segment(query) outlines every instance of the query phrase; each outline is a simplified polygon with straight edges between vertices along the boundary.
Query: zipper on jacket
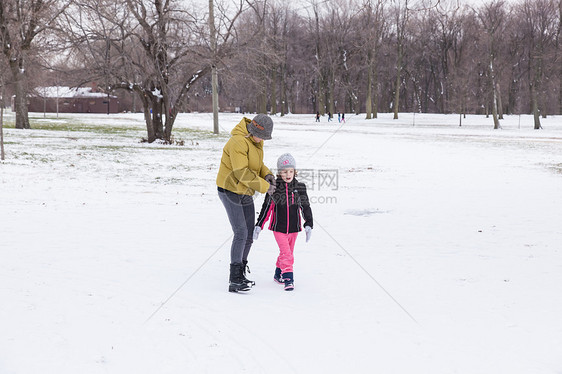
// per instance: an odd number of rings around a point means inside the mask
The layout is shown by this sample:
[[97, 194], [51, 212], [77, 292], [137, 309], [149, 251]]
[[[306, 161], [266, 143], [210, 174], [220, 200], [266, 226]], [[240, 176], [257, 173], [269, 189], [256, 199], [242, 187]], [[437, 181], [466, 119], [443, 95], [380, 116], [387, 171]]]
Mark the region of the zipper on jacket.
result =
[[289, 206], [288, 189], [288, 185], [285, 181], [286, 185], [286, 193], [287, 211], [287, 230], [286, 232], [288, 235], [289, 231], [289, 223], [290, 219], [289, 210]]

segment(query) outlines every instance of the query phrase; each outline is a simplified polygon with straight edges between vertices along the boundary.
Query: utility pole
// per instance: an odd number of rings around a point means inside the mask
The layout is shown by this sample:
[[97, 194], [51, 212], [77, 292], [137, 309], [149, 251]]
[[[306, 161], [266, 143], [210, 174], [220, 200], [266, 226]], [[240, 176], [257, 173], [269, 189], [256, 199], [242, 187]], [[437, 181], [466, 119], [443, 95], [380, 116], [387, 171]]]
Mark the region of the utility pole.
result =
[[3, 78], [0, 74], [0, 160], [5, 160], [4, 144], [3, 129], [3, 123], [4, 101], [4, 85]]
[[111, 114], [110, 113], [110, 104], [109, 83], [109, 79], [110, 59], [110, 48], [111, 46], [109, 37], [107, 37], [106, 40], [106, 57], [105, 55], [107, 67], [106, 76], [106, 80], [107, 100], [107, 115]]
[[212, 59], [211, 73], [212, 79], [212, 96], [213, 118], [213, 134], [219, 134], [218, 111], [218, 84], [217, 61], [217, 48], [216, 31], [214, 19], [214, 7], [213, 0], [209, 0], [209, 20], [210, 36]]

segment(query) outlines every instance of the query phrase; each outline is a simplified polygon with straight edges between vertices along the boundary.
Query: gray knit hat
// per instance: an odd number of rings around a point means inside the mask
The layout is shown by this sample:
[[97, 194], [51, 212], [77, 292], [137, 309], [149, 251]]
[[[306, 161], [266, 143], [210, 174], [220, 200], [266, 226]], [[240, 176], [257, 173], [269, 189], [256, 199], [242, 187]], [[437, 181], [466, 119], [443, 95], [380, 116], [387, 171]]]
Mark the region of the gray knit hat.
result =
[[287, 153], [285, 153], [278, 158], [277, 163], [277, 168], [279, 171], [285, 169], [293, 168], [294, 170], [296, 167], [296, 162], [294, 158], [291, 154]]
[[247, 126], [248, 132], [252, 135], [260, 138], [266, 140], [272, 139], [273, 121], [268, 115], [264, 114], [257, 114]]

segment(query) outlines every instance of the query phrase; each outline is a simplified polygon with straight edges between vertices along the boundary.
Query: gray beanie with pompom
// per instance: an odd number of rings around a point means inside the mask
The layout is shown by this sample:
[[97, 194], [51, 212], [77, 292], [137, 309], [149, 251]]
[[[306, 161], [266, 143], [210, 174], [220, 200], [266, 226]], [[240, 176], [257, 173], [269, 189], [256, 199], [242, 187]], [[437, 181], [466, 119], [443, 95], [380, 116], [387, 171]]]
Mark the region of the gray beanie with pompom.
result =
[[291, 168], [296, 169], [296, 162], [294, 158], [291, 154], [287, 153], [285, 153], [278, 158], [277, 163], [277, 168], [280, 172], [280, 170], [287, 169]]

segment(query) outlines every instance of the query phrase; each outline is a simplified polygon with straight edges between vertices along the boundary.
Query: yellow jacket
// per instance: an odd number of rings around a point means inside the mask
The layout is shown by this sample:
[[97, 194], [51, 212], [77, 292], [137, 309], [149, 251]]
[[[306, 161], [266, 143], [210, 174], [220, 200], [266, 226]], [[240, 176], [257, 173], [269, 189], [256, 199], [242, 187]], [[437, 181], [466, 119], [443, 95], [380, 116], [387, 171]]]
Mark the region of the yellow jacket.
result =
[[248, 195], [252, 195], [257, 191], [263, 193], [267, 192], [270, 185], [263, 178], [272, 172], [263, 164], [263, 141], [259, 143], [254, 142], [252, 137], [246, 137], [249, 133], [246, 125], [252, 121], [245, 117], [234, 128], [231, 132], [231, 137], [224, 147], [219, 170], [216, 181], [217, 186], [229, 191], [239, 194]]

